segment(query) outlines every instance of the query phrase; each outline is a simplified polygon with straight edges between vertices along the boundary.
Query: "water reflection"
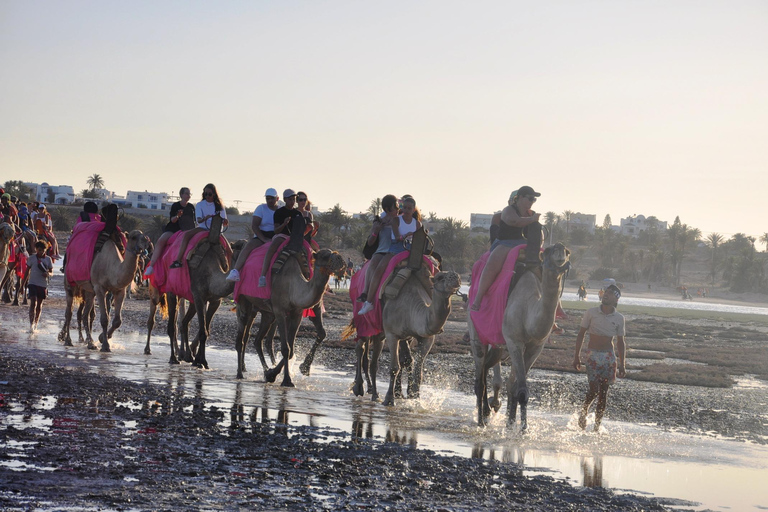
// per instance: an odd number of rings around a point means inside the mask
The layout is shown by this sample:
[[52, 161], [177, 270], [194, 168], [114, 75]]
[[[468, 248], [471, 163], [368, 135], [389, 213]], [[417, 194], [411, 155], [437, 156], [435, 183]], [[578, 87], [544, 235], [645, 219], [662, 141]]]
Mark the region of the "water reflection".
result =
[[355, 411], [352, 424], [352, 437], [359, 439], [365, 438], [366, 439], [370, 439], [374, 438], [373, 412], [369, 409], [365, 415], [359, 410]]
[[586, 457], [581, 459], [581, 466], [583, 477], [583, 487], [603, 487], [603, 457], [600, 455], [595, 455], [592, 457]]

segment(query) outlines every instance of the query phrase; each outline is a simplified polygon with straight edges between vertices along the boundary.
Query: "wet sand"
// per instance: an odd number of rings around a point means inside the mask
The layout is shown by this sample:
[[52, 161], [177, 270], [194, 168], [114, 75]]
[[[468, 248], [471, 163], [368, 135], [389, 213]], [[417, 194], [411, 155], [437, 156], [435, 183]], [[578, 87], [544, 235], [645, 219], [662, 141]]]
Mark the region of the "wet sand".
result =
[[[54, 510], [64, 506], [138, 510], [230, 509], [238, 506], [262, 509], [327, 510], [494, 510], [516, 508], [531, 510], [663, 510], [660, 500], [616, 494], [606, 489], [576, 487], [546, 476], [526, 477], [517, 463], [447, 456], [354, 433], [287, 424], [279, 416], [244, 415], [233, 409], [227, 428], [222, 427], [221, 411], [202, 400], [178, 395], [169, 387], [136, 383], [86, 372], [76, 356], [65, 363], [25, 343], [26, 333], [0, 340], [0, 390], [2, 397], [0, 434], [4, 448], [0, 470], [0, 505], [5, 510]], [[766, 391], [762, 387], [721, 389], [624, 381], [612, 391], [607, 419], [649, 424], [665, 429], [765, 444], [768, 430], [761, 419], [766, 405]], [[536, 378], [531, 407], [569, 414], [578, 404], [587, 386], [579, 379], [559, 379], [554, 373], [533, 369]], [[347, 372], [354, 352], [338, 339], [350, 316], [343, 295], [327, 300], [328, 347], [318, 351], [317, 364]], [[435, 376], [458, 375], [458, 387], [469, 395], [472, 388], [471, 360], [460, 342], [438, 344], [429, 361], [425, 382], [434, 382]], [[216, 315], [210, 344], [231, 347], [236, 320], [228, 304]], [[121, 331], [146, 332], [147, 301], [128, 300]], [[466, 327], [459, 311], [446, 327], [445, 339], [460, 340]], [[63, 319], [63, 298], [51, 298], [43, 314], [49, 318]], [[314, 334], [311, 327], [303, 327], [297, 350], [300, 361]], [[25, 311], [1, 305], [3, 315], [23, 316]], [[656, 324], [636, 329], [657, 337], [660, 328]], [[571, 334], [555, 342], [571, 344], [574, 325], [566, 325]], [[160, 319], [155, 328], [156, 336], [164, 332], [166, 323]], [[385, 361], [378, 381], [387, 383]], [[666, 507], [685, 504], [669, 500]]]

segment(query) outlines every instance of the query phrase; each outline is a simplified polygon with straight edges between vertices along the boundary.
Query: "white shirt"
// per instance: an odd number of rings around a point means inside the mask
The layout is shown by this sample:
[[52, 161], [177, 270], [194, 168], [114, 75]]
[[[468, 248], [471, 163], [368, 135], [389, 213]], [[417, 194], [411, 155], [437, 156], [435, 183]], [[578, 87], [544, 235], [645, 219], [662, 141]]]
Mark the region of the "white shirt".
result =
[[258, 228], [262, 231], [275, 231], [274, 220], [274, 211], [270, 209], [267, 203], [263, 203], [254, 210], [253, 216], [261, 218], [261, 222]]
[[[223, 220], [227, 218], [226, 211], [222, 209], [218, 213], [214, 202], [209, 202], [206, 200], [202, 200], [195, 205], [195, 213], [196, 219], [202, 219], [209, 215], [219, 213]], [[208, 218], [203, 222], [199, 223], [199, 227], [200, 227], [210, 231], [212, 218]]]

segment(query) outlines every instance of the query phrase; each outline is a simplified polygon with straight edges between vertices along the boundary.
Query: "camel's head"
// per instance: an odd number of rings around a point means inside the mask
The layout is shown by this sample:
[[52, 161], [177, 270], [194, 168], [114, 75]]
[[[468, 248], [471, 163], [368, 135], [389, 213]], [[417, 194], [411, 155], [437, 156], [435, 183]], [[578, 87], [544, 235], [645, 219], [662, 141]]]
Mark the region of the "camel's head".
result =
[[12, 225], [4, 222], [0, 224], [0, 236], [5, 243], [7, 243], [11, 241], [15, 235], [15, 231]]
[[461, 279], [458, 273], [451, 271], [441, 271], [436, 274], [433, 279], [434, 287], [435, 291], [449, 295], [452, 295], [458, 291], [461, 285]]
[[127, 247], [132, 253], [138, 254], [149, 247], [150, 242], [143, 232], [139, 230], [132, 230], [128, 235], [127, 240], [128, 242]]
[[319, 270], [328, 275], [335, 274], [338, 276], [342, 276], [346, 269], [346, 263], [343, 257], [338, 252], [327, 249], [322, 249], [315, 254], [315, 269]]
[[240, 239], [233, 242], [229, 244], [232, 250], [233, 255], [232, 260], [233, 262], [237, 261], [238, 257], [240, 253], [247, 243], [248, 241], [244, 239]]
[[544, 267], [548, 269], [554, 270], [559, 274], [563, 273], [570, 268], [570, 251], [561, 243], [556, 243], [556, 244], [545, 249], [543, 256]]

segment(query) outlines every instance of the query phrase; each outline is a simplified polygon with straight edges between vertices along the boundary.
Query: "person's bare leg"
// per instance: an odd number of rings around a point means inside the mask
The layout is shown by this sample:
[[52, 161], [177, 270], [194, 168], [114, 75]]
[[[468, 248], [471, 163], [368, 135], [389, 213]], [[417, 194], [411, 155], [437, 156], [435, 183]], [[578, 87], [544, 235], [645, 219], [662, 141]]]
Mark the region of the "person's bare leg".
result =
[[493, 250], [482, 272], [478, 285], [478, 292], [474, 299], [471, 309], [477, 311], [479, 310], [484, 296], [497, 277], [503, 266], [509, 252], [511, 248], [500, 245]]
[[34, 324], [37, 326], [41, 314], [43, 302], [43, 299], [39, 298], [37, 300]]
[[184, 233], [177, 257], [175, 260], [176, 262], [181, 263], [183, 259], [186, 249], [191, 239], [196, 235], [196, 234], [207, 231], [203, 228], [198, 227], [187, 231]]
[[30, 298], [29, 314], [30, 328], [34, 328], [35, 318], [35, 311], [37, 299], [35, 296], [31, 297]]
[[155, 248], [152, 254], [150, 261], [149, 266], [154, 267], [155, 263], [162, 253], [168, 241], [174, 233], [168, 232], [163, 232], [156, 242]]
[[585, 429], [586, 427], [586, 419], [588, 412], [590, 406], [597, 396], [599, 391], [599, 384], [595, 382], [590, 382], [589, 387], [581, 412], [579, 416], [578, 423], [580, 428]]
[[261, 278], [266, 276], [271, 264], [271, 261], [277, 249], [284, 240], [285, 239], [279, 238], [274, 238], [268, 250], [262, 266]]
[[593, 431], [598, 432], [606, 409], [607, 403], [607, 396], [609, 385], [608, 380], [602, 380], [599, 385], [599, 388], [597, 396], [597, 402], [595, 416], [595, 426]]
[[364, 292], [365, 297], [364, 300], [367, 300], [368, 295], [370, 287], [370, 284], [374, 274], [385, 254], [378, 253], [373, 255], [368, 266], [366, 270]]
[[375, 293], [378, 289], [380, 282], [387, 267], [390, 261], [394, 255], [393, 253], [386, 253], [382, 258], [374, 272], [370, 282], [366, 293], [368, 298], [367, 301], [372, 303], [372, 292], [375, 296]]

